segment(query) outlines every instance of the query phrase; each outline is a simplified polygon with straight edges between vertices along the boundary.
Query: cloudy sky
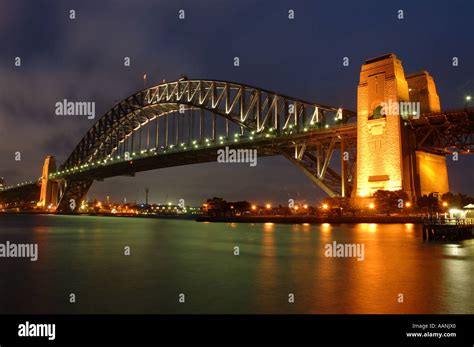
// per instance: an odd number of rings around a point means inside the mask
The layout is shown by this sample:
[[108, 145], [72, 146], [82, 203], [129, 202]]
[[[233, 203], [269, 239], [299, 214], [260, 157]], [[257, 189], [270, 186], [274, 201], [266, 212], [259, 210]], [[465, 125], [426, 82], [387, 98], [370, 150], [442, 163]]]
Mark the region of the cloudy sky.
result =
[[[54, 114], [54, 104], [62, 99], [95, 101], [98, 115], [105, 113], [112, 105], [143, 87], [142, 75], [146, 71], [149, 85], [163, 80], [174, 80], [184, 73], [190, 78], [229, 80], [257, 86], [310, 101], [356, 110], [356, 95], [360, 66], [368, 58], [393, 51], [401, 59], [406, 73], [426, 69], [434, 76], [443, 109], [462, 108], [465, 94], [474, 94], [474, 54], [472, 22], [473, 1], [452, 1], [441, 3], [429, 1], [400, 1], [383, 3], [379, 1], [293, 1], [247, 0], [153, 1], [149, 0], [105, 1], [0, 0], [0, 174], [9, 184], [40, 177], [43, 158], [53, 154], [59, 162], [63, 162], [94, 122], [86, 117], [59, 117]], [[324, 196], [298, 169], [281, 157], [260, 159], [256, 168], [225, 166], [214, 163], [158, 170], [139, 174], [134, 178], [115, 178], [93, 184], [89, 198], [109, 196], [115, 200], [144, 200], [144, 187], [149, 187], [151, 202], [175, 201], [181, 197], [193, 205], [215, 195], [230, 199], [246, 199], [258, 202], [270, 201], [285, 203], [290, 197], [314, 203]], [[474, 167], [474, 157], [462, 156], [458, 162], [449, 164], [451, 190], [474, 194], [471, 178]], [[350, 57], [350, 67], [342, 67], [342, 57]], [[123, 67], [124, 57], [131, 57], [131, 67]], [[240, 67], [233, 67], [233, 57], [240, 57]], [[295, 10], [295, 20], [288, 20], [289, 9]], [[459, 66], [454, 68], [451, 63], [454, 56], [459, 58]], [[70, 9], [76, 10], [76, 20], [69, 19]], [[404, 10], [404, 20], [396, 18], [399, 9]], [[179, 20], [178, 11], [185, 10], [185, 20]], [[15, 67], [15, 57], [21, 57], [21, 67]], [[21, 161], [15, 161], [15, 154], [21, 151]]]

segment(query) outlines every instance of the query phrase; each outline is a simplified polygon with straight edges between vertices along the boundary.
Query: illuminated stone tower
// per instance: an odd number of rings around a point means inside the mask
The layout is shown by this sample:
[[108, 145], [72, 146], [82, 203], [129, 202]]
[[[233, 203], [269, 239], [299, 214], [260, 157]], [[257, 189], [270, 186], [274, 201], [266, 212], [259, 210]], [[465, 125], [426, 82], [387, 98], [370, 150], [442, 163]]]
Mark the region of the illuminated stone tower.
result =
[[367, 60], [362, 67], [360, 75], [360, 82], [358, 86], [357, 129], [357, 162], [356, 197], [364, 198], [370, 197], [378, 190], [398, 190], [403, 188], [403, 170], [401, 130], [401, 123], [399, 115], [382, 115], [382, 103], [405, 101], [409, 100], [408, 86], [401, 63], [393, 53], [376, 58]]
[[[367, 60], [362, 66], [358, 88], [357, 127], [357, 169], [354, 199], [357, 204], [361, 204], [372, 196], [378, 190], [404, 190], [410, 199], [432, 192], [444, 193], [448, 190], [446, 165], [444, 156], [440, 156], [416, 150], [416, 144], [413, 135], [405, 124], [403, 117], [418, 117], [420, 113], [437, 112], [441, 109], [433, 78], [425, 71], [411, 75], [406, 79], [401, 62], [393, 53], [378, 57]], [[416, 102], [420, 109], [416, 112], [404, 113], [399, 102]], [[434, 172], [440, 171], [439, 178]]]
[[41, 184], [40, 199], [38, 203], [38, 206], [44, 209], [55, 209], [58, 203], [58, 183], [54, 181], [49, 180], [49, 174], [56, 170], [55, 158], [52, 156], [47, 156], [44, 162], [41, 180]]
[[[414, 150], [416, 146], [412, 145], [406, 155], [406, 161], [410, 160], [410, 170], [406, 170], [406, 179], [412, 179], [413, 191], [413, 195], [416, 197], [429, 194], [435, 192], [442, 194], [449, 191], [448, 175], [445, 156], [431, 153], [419, 150]], [[415, 102], [419, 102], [421, 113], [435, 113], [441, 111], [440, 102], [434, 81], [427, 71], [424, 70], [420, 72], [411, 74], [406, 77], [409, 88], [410, 101]], [[409, 178], [408, 173], [413, 175]], [[406, 142], [411, 144], [410, 140]]]

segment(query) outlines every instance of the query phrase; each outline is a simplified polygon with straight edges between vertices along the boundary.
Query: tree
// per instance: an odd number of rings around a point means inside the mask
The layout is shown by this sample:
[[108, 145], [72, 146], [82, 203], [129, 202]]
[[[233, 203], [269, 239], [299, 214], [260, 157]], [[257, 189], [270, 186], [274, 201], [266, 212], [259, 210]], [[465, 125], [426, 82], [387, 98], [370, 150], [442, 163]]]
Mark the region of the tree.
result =
[[434, 212], [439, 210], [439, 204], [438, 197], [436, 196], [432, 193], [428, 194], [430, 195], [423, 195], [422, 197], [418, 198], [417, 203], [418, 207], [422, 210], [427, 210], [431, 212]]
[[381, 212], [385, 213], [389, 216], [391, 212], [399, 211], [403, 208], [405, 203], [408, 199], [407, 194], [401, 190], [393, 191], [379, 190], [374, 193], [374, 195], [376, 208]]
[[226, 212], [228, 208], [228, 204], [224, 199], [216, 197], [211, 198], [213, 199], [208, 199], [206, 202], [208, 215], [215, 216], [215, 217], [222, 216]]
[[235, 211], [238, 211], [242, 213], [246, 212], [251, 210], [251, 204], [247, 201], [239, 201], [235, 202], [230, 202], [227, 204], [233, 206]]

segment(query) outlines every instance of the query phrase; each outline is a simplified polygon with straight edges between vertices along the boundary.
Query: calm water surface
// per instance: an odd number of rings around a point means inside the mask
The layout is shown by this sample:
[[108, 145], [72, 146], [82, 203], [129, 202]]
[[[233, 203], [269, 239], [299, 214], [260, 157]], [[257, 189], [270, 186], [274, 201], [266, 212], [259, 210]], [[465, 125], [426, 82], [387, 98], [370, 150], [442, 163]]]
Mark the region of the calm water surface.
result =
[[[0, 242], [37, 243], [39, 248], [38, 262], [16, 258], [0, 258], [0, 313], [9, 313], [474, 313], [474, 240], [455, 243], [427, 243], [422, 241], [420, 226], [411, 224], [296, 225], [215, 223], [198, 223], [193, 221], [132, 218], [62, 216], [0, 215]], [[365, 260], [360, 262], [355, 258], [329, 258], [324, 256], [324, 246], [332, 241], [365, 244]], [[77, 303], [69, 304], [69, 293], [76, 293]], [[186, 303], [178, 303], [178, 293], [185, 293]], [[124, 256], [124, 246], [131, 247], [131, 256]], [[288, 303], [289, 292], [295, 295], [295, 303]], [[234, 256], [234, 246], [240, 247], [240, 255]], [[404, 302], [398, 303], [398, 294], [403, 294]]]

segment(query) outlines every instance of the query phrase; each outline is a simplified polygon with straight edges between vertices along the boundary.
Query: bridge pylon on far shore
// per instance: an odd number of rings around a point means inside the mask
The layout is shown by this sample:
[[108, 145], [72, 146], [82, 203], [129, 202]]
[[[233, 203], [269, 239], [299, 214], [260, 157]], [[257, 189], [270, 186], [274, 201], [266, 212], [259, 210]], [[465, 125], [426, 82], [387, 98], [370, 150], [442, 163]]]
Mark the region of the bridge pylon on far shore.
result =
[[52, 180], [49, 177], [51, 173], [56, 171], [56, 164], [54, 156], [46, 156], [44, 163], [40, 183], [41, 187], [39, 200], [37, 204], [39, 208], [40, 207], [44, 210], [55, 211], [57, 207], [59, 194], [59, 185], [58, 181]]

